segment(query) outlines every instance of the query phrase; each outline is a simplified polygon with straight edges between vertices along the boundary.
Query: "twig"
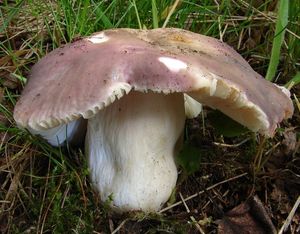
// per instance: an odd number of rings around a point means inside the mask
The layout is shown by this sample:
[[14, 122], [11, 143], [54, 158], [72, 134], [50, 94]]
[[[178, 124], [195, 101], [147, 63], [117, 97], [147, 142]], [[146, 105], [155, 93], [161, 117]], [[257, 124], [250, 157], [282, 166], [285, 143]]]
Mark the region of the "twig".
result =
[[242, 141], [236, 144], [231, 144], [233, 145], [229, 144], [221, 143], [217, 142], [213, 142], [214, 145], [223, 147], [234, 148], [238, 147], [250, 140], [252, 138], [247, 138]]
[[[198, 223], [194, 217], [194, 216], [191, 215], [190, 218], [195, 225], [198, 230], [201, 234], [205, 234], [205, 232], [203, 231], [201, 227]], [[187, 213], [190, 213], [190, 210], [185, 202], [183, 197], [181, 193], [179, 191], [179, 195], [187, 211]]]
[[190, 213], [190, 211], [183, 197], [181, 192], [179, 192], [179, 195], [188, 213]]
[[116, 234], [121, 228], [128, 220], [129, 219], [124, 219], [126, 220], [123, 220], [120, 224], [111, 234]]
[[287, 231], [287, 229], [291, 222], [293, 217], [294, 216], [297, 209], [300, 203], [300, 196], [299, 196], [292, 209], [288, 216], [283, 225], [279, 231], [278, 234], [282, 234], [282, 233]]
[[235, 180], [244, 176], [248, 174], [249, 173], [244, 173], [239, 175], [238, 175], [234, 177], [227, 179], [223, 181], [221, 181], [207, 188], [206, 189], [192, 195], [186, 198], [181, 201], [175, 203], [159, 211], [159, 213], [162, 213], [170, 209], [182, 204], [182, 203], [192, 199], [202, 194], [206, 191], [210, 190], [222, 184], [226, 183], [230, 181]]

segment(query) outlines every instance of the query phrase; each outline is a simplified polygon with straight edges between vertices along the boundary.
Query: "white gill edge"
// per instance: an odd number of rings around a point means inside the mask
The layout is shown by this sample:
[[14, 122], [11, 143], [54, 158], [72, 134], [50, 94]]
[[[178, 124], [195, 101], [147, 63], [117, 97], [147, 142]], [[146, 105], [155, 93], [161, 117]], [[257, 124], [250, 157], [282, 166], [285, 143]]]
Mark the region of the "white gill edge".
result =
[[[193, 78], [195, 82], [192, 93], [196, 95], [190, 95], [197, 100], [196, 96], [197, 90], [201, 90], [208, 94], [212, 96], [218, 97], [225, 100], [231, 97], [235, 98], [234, 102], [236, 107], [240, 109], [249, 109], [253, 110], [256, 114], [258, 122], [254, 126], [250, 127], [244, 123], [240, 123], [250, 128], [254, 132], [258, 131], [263, 134], [270, 135], [269, 129], [270, 125], [269, 119], [264, 111], [257, 105], [252, 102], [250, 102], [246, 94], [246, 93], [240, 91], [240, 88], [236, 85], [213, 73], [206, 73], [194, 66], [189, 68], [189, 72]], [[230, 117], [234, 119], [233, 113]]]

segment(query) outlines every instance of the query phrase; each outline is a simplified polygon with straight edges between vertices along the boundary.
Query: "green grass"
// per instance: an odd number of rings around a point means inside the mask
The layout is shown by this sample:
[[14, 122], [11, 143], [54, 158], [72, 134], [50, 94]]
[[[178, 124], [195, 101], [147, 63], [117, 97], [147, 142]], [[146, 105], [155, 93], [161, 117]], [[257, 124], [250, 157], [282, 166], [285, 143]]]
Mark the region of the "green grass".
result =
[[276, 23], [275, 32], [272, 48], [270, 61], [266, 76], [266, 80], [273, 81], [275, 77], [280, 58], [280, 51], [282, 44], [284, 40], [285, 33], [288, 22], [289, 10], [289, 1], [285, 1], [281, 0], [280, 1]]
[[[1, 5], [0, 20], [0, 125], [0, 218], [4, 233], [73, 233], [112, 232], [125, 220], [129, 219], [123, 227], [128, 231], [132, 225], [138, 230], [150, 233], [164, 232], [183, 233], [196, 230], [184, 208], [180, 208], [160, 216], [128, 216], [112, 216], [107, 206], [103, 205], [89, 183], [88, 170], [85, 157], [78, 149], [52, 147], [38, 137], [32, 136], [25, 130], [17, 128], [12, 117], [13, 108], [21, 92], [32, 65], [50, 51], [81, 36], [85, 36], [97, 31], [119, 27], [148, 29], [166, 26], [182, 28], [221, 39], [237, 49], [261, 75], [282, 84], [292, 81], [299, 84], [300, 56], [300, 1], [290, 1], [289, 6], [283, 4], [287, 1], [281, 1], [280, 12], [275, 6], [273, 0], [264, 1], [263, 5], [258, 5], [257, 1], [229, 0], [219, 1], [209, 0], [199, 1], [187, 0], [179, 1], [170, 17], [167, 17], [175, 1], [166, 0], [136, 1], [113, 0], [109, 1], [85, 0], [70, 1], [66, 0], [49, 1], [35, 0], [22, 0], [12, 1], [4, 0]], [[253, 153], [254, 138], [237, 149], [227, 150], [224, 162], [224, 150], [207, 144], [206, 139], [223, 142], [224, 138], [211, 130], [208, 119], [206, 120], [201, 141], [211, 153], [202, 155], [210, 155], [195, 161], [202, 164], [194, 167], [188, 182], [196, 186], [192, 186], [185, 181], [178, 185], [177, 192], [180, 191], [186, 196], [200, 189], [199, 181], [207, 186], [246, 170], [253, 161], [247, 152]], [[215, 221], [218, 217], [210, 211], [217, 207], [209, 202], [213, 195], [188, 204], [198, 211], [192, 215], [203, 221], [207, 216]], [[243, 140], [245, 136], [241, 135], [237, 138], [226, 140], [235, 144]], [[214, 224], [208, 223], [204, 227], [207, 232], [217, 229]], [[265, 150], [270, 150], [282, 136], [275, 137], [274, 143], [270, 142]], [[225, 187], [216, 192], [220, 198], [227, 191]], [[231, 195], [239, 195], [234, 186], [228, 185], [233, 191]], [[294, 85], [292, 92], [299, 98], [299, 92]], [[237, 159], [247, 153], [247, 161]], [[196, 141], [200, 134], [194, 132]], [[297, 117], [294, 121], [295, 126], [299, 123]], [[251, 185], [251, 178], [245, 181]], [[209, 176], [210, 180], [205, 180], [204, 176]]]

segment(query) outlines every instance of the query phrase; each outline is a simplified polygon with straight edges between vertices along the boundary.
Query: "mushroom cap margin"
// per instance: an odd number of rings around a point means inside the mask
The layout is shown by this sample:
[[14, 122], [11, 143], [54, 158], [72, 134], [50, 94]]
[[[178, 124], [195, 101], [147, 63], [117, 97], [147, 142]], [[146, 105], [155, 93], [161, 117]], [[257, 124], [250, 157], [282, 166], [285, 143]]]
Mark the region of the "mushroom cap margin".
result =
[[37, 130], [48, 129], [72, 121], [81, 117], [90, 118], [99, 111], [112, 103], [119, 98], [133, 90], [144, 92], [150, 91], [166, 93], [182, 92], [187, 94], [202, 103], [218, 109], [254, 131], [259, 131], [264, 134], [272, 136], [278, 123], [292, 115], [293, 107], [291, 100], [280, 88], [264, 79], [250, 67], [248, 63], [232, 48], [216, 39], [180, 29], [170, 28], [147, 30], [123, 29], [106, 30], [56, 49], [44, 57], [32, 68], [28, 83], [24, 89], [20, 99], [15, 106], [14, 117], [19, 126]]

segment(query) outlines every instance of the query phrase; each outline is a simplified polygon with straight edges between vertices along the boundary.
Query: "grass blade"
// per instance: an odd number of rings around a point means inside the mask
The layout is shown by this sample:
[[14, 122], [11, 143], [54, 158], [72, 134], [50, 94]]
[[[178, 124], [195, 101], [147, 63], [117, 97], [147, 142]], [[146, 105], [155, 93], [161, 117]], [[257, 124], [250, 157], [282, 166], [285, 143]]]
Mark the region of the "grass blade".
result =
[[153, 28], [157, 28], [159, 27], [158, 24], [158, 13], [156, 4], [156, 0], [152, 0], [152, 14]]
[[171, 7], [170, 11], [169, 11], [167, 16], [162, 27], [163, 28], [165, 28], [167, 25], [170, 19], [170, 18], [174, 12], [177, 7], [178, 6], [180, 5], [182, 1], [180, 0], [176, 0], [172, 6]]
[[11, 21], [20, 10], [22, 5], [23, 5], [24, 1], [25, 0], [22, 0], [15, 5], [17, 6], [11, 7], [11, 8], [9, 12], [9, 14], [7, 18], [4, 18], [2, 10], [2, 5], [0, 9], [0, 15], [2, 19], [3, 17], [2, 25], [0, 27], [0, 33], [4, 32]]
[[298, 73], [284, 86], [289, 89], [290, 89], [294, 86], [299, 84], [300, 82], [300, 72], [296, 72]]
[[134, 7], [136, 13], [137, 21], [138, 21], [139, 29], [142, 29], [142, 25], [140, 19], [138, 10], [136, 4], [135, 0], [133, 0], [131, 3]]
[[273, 38], [273, 44], [272, 48], [270, 61], [266, 76], [266, 80], [273, 81], [275, 76], [280, 57], [280, 49], [284, 39], [285, 31], [286, 27], [288, 23], [288, 17], [289, 1], [281, 0], [279, 4], [278, 16], [276, 24], [274, 40]]

